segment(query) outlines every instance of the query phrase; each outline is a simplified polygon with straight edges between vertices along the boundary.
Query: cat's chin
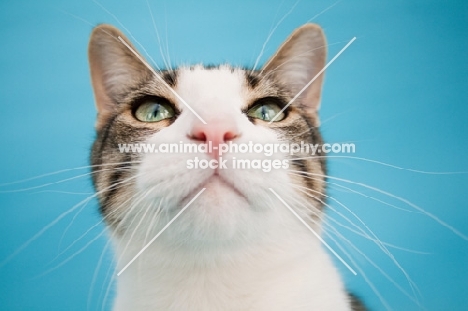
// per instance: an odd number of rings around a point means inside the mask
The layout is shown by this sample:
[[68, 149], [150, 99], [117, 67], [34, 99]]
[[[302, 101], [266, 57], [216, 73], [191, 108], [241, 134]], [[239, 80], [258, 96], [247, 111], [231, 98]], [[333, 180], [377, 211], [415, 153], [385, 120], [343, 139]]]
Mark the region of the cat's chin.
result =
[[171, 237], [178, 239], [182, 243], [181, 239], [187, 241], [189, 245], [217, 245], [220, 241], [223, 245], [228, 241], [238, 240], [240, 236], [245, 236], [252, 226], [252, 211], [250, 203], [243, 194], [220, 176], [216, 174], [213, 174], [180, 201], [180, 208], [189, 203], [204, 187], [206, 189], [192, 203], [187, 209], [179, 221], [180, 226], [169, 231], [175, 234]]

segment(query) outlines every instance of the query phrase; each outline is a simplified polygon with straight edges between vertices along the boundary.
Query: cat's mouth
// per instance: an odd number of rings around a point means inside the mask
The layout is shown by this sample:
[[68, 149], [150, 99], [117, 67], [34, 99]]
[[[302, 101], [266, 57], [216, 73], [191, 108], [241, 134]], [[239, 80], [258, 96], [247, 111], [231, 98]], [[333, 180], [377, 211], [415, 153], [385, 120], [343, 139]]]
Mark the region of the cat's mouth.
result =
[[218, 196], [222, 196], [226, 194], [226, 192], [230, 192], [233, 194], [246, 201], [248, 201], [247, 197], [238, 189], [230, 182], [221, 176], [216, 172], [208, 178], [198, 186], [192, 190], [189, 194], [182, 198], [181, 203], [186, 204], [194, 197], [204, 188], [206, 188], [206, 192], [208, 192], [212, 195]]

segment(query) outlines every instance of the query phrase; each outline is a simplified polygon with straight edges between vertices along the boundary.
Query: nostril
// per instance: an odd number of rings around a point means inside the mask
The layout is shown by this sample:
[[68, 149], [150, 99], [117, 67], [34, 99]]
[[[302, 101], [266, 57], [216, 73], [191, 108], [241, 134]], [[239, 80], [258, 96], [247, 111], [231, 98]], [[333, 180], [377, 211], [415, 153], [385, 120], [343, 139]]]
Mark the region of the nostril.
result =
[[189, 137], [190, 138], [194, 140], [201, 141], [206, 141], [207, 139], [206, 135], [204, 131], [195, 131], [190, 134]]
[[229, 131], [225, 133], [223, 138], [224, 142], [230, 141], [236, 138], [237, 136], [237, 134], [233, 132]]

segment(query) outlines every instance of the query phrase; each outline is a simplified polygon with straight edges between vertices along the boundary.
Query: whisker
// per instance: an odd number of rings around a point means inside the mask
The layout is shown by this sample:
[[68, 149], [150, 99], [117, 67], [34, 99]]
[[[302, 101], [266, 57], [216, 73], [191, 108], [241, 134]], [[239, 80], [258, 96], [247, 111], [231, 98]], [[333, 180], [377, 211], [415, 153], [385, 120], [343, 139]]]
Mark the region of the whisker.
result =
[[171, 67], [170, 63], [168, 63], [162, 49], [161, 38], [159, 34], [158, 28], [156, 27], [156, 23], [154, 19], [153, 13], [153, 9], [151, 9], [151, 7], [148, 1], [149, 0], [146, 0], [146, 4], [148, 7], [149, 12], [151, 16], [151, 20], [153, 25], [153, 28], [156, 34], [156, 37], [158, 41], [159, 55], [160, 53], [162, 60], [163, 58], [164, 65], [168, 70], [172, 70]]
[[[260, 53], [256, 59], [256, 60], [253, 67], [252, 66], [251, 72], [255, 71], [256, 68], [259, 62], [261, 57], [262, 57], [267, 44], [276, 30], [284, 20], [287, 17], [291, 14], [297, 5], [300, 1], [301, 0], [297, 0], [295, 3], [288, 12], [284, 15], [270, 32], [263, 44], [261, 49]], [[265, 68], [268, 64], [268, 63], [264, 65]]]
[[461, 238], [468, 241], [468, 237], [452, 226], [447, 223], [443, 221], [435, 215], [431, 213], [426, 211], [422, 208], [408, 200], [385, 191], [375, 187], [370, 186], [366, 184], [360, 182], [356, 182], [342, 178], [335, 177], [328, 175], [318, 174], [300, 171], [288, 170], [298, 173], [317, 176], [323, 177], [348, 183], [357, 185], [377, 192], [388, 196], [404, 203], [418, 211], [437, 222], [439, 224], [448, 229]]
[[[360, 228], [359, 229], [361, 230], [356, 230], [348, 226], [343, 224], [334, 218], [329, 215], [326, 215], [326, 218], [340, 226], [364, 238], [374, 242], [377, 244], [377, 241], [388, 247], [389, 247], [407, 252], [424, 255], [428, 255], [432, 253], [426, 252], [418, 251], [401, 247], [387, 242], [382, 241], [381, 239], [376, 240], [378, 239], [373, 238], [366, 233]], [[318, 210], [315, 206], [312, 206], [314, 209], [313, 213], [316, 215]], [[322, 203], [326, 206], [331, 209], [329, 205], [324, 203]], [[291, 186], [291, 183], [287, 185]], [[310, 204], [311, 203], [306, 201], [306, 202]], [[310, 210], [307, 206], [306, 208]]]
[[[133, 239], [133, 235], [138, 229], [143, 221], [146, 217], [147, 214], [150, 209], [151, 208], [153, 207], [152, 204], [148, 204], [148, 205], [144, 213], [136, 227], [130, 239], [131, 240]], [[139, 261], [138, 269], [138, 273], [140, 276], [141, 268], [141, 261]], [[143, 245], [147, 245], [146, 244], [147, 235], [145, 235], [145, 237], [143, 240]], [[148, 233], [148, 229], [149, 229], [152, 227], [148, 227], [147, 231]]]
[[[277, 8], [274, 16], [271, 23], [270, 28], [268, 31], [268, 33], [272, 33], [271, 32], [275, 24], [275, 21], [277, 18], [281, 8], [285, 2], [285, 0], [283, 0]], [[255, 58], [255, 54], [252, 54], [250, 58], [249, 64], [252, 63], [253, 63], [253, 58]], [[258, 42], [254, 48], [255, 51], [258, 47]]]
[[[131, 235], [128, 243], [127, 246], [130, 244], [133, 239], [135, 234], [139, 228], [146, 216], [149, 210], [152, 206], [152, 204], [146, 204], [148, 205], [145, 210], [142, 208], [138, 214], [143, 211], [144, 211], [143, 215], [140, 219], [136, 226]], [[140, 200], [140, 202], [148, 195], [150, 191], [154, 190], [154, 187], [146, 192]], [[126, 247], [123, 252], [124, 254], [127, 247]], [[136, 217], [135, 215], [134, 220]]]
[[[59, 264], [52, 268], [47, 270], [43, 273], [36, 277], [34, 279], [45, 275], [61, 267], [70, 261], [82, 252], [105, 233], [107, 229], [105, 227], [100, 234], [91, 240], [89, 241], [81, 248], [76, 252], [63, 261]], [[70, 245], [55, 258], [52, 262], [62, 254], [64, 253], [85, 236], [94, 228], [96, 227], [104, 221], [102, 220], [101, 220], [89, 229]], [[134, 195], [127, 200], [118, 206], [122, 206], [135, 197], [135, 195]], [[114, 213], [117, 212], [118, 208], [114, 210], [110, 213]], [[111, 215], [107, 214], [104, 218], [108, 217]], [[134, 203], [135, 207], [139, 201]]]
[[[133, 237], [133, 233], [134, 233], [138, 227], [133, 230], [132, 236], [126, 244], [125, 248], [117, 259], [113, 258], [114, 267], [113, 269], [110, 267], [107, 272], [105, 280], [107, 280], [110, 276], [110, 280], [109, 282], [102, 302], [101, 309], [104, 310], [104, 307], [107, 300], [110, 289], [116, 278], [116, 272], [109, 275], [111, 270], [117, 271], [117, 267], [119, 261], [120, 262], [125, 254], [126, 251]], [[142, 194], [139, 199], [133, 203], [129, 210], [120, 222], [120, 223], [116, 229], [117, 232], [119, 226], [123, 225], [128, 217], [132, 214], [133, 209], [137, 206], [140, 201], [144, 199], [145, 196]], [[141, 208], [138, 213], [134, 215], [130, 224], [129, 227], [131, 227], [133, 223], [142, 210]], [[123, 241], [128, 234], [130, 230], [126, 230], [122, 238]], [[149, 189], [146, 193], [147, 194], [156, 187], [156, 186]], [[137, 196], [135, 195], [131, 197], [133, 199]], [[143, 219], [143, 216], [140, 220], [140, 223]], [[101, 294], [104, 289], [102, 287]], [[101, 295], [99, 298], [100, 299]]]
[[101, 237], [106, 231], [106, 229], [103, 229], [99, 235], [98, 235], [87, 243], [81, 248], [76, 252], [63, 261], [59, 264], [54, 267], [49, 269], [42, 273], [37, 276], [34, 277], [30, 280], [34, 280], [44, 276], [56, 270], [64, 265], [81, 253], [93, 243]]
[[[349, 260], [353, 265], [359, 272], [366, 282], [371, 288], [373, 291], [379, 298], [384, 305], [388, 306], [388, 304], [383, 298], [380, 293], [374, 285], [368, 278], [367, 276], [357, 263], [354, 260], [350, 254], [345, 250], [344, 249], [337, 240], [332, 237], [328, 232], [324, 231], [324, 233], [328, 238], [332, 240], [339, 249]], [[301, 205], [305, 207], [304, 205], [293, 198], [291, 198], [300, 204]], [[311, 218], [307, 218], [310, 220], [315, 223], [317, 223]], [[309, 205], [310, 205], [310, 202], [304, 201]], [[329, 227], [333, 228], [332, 226], [328, 225]], [[349, 240], [347, 242], [352, 244]], [[314, 205], [312, 207], [315, 209]], [[390, 309], [389, 307], [386, 309]]]
[[[79, 176], [76, 176], [64, 179], [59, 181], [46, 183], [38, 186], [36, 186], [25, 188], [13, 190], [10, 190], [0, 191], [0, 193], [13, 193], [24, 192], [37, 189], [43, 188], [48, 186], [55, 185], [63, 183], [77, 179], [93, 174], [93, 172], [88, 172], [88, 173], [77, 175]], [[108, 170], [110, 169], [106, 169], [104, 170]]]
[[[374, 283], [370, 281], [370, 280], [364, 271], [355, 261], [351, 255], [338, 243], [337, 243], [336, 239], [331, 236], [327, 231], [324, 231], [324, 234], [328, 236], [328, 238], [332, 240], [343, 254], [344, 254], [356, 268], [359, 272], [361, 276], [374, 293], [379, 299], [383, 306], [388, 310], [392, 310], [392, 309], [388, 303], [384, 298], [380, 292], [376, 287]], [[354, 245], [350, 241], [343, 237], [340, 233], [335, 230], [335, 234], [343, 240], [347, 242], [350, 246], [354, 248]], [[356, 251], [360, 252], [357, 248]]]
[[336, 2], [323, 10], [319, 13], [314, 16], [307, 21], [306, 23], [309, 23], [315, 19], [329, 10], [335, 6], [342, 1], [340, 0]]
[[[326, 215], [326, 219], [331, 221], [339, 226], [348, 230], [351, 232], [364, 238], [375, 243], [378, 241], [366, 234], [356, 230], [338, 221], [332, 217], [328, 215]], [[379, 244], [380, 243], [388, 247], [399, 250], [411, 253], [422, 255], [429, 255], [434, 253], [419, 251], [402, 247], [380, 240]]]
[[94, 194], [91, 192], [74, 192], [68, 191], [50, 190], [43, 190], [35, 192], [29, 194], [29, 195], [33, 195], [43, 193], [55, 193], [62, 194], [79, 195], [86, 195], [88, 196]]
[[161, 211], [161, 205], [164, 198], [161, 198], [161, 199], [157, 208], [154, 212], [153, 216], [147, 229], [145, 234], [145, 238], [144, 245], [148, 244], [146, 242], [147, 238], [148, 239], [151, 229], [155, 227], [155, 222], [156, 224], [157, 219], [160, 215]]
[[[381, 302], [386, 308], [388, 310], [392, 310], [388, 303], [383, 297], [376, 287], [370, 280], [365, 273], [355, 261], [349, 253], [340, 245], [336, 239], [331, 236], [329, 232], [324, 231], [325, 235], [332, 240], [339, 249], [349, 260], [353, 266], [357, 269], [368, 285], [377, 296]], [[366, 256], [359, 252], [378, 269], [382, 272], [384, 276], [390, 280], [400, 290], [408, 297], [413, 301], [419, 305], [418, 301], [412, 297], [387, 274], [383, 271], [373, 262]], [[330, 225], [324, 222], [327, 226], [334, 230], [337, 235], [344, 240], [354, 248], [353, 243], [346, 239]], [[293, 198], [289, 198], [295, 201], [304, 206], [304, 205], [299, 202]], [[312, 222], [317, 223], [311, 218], [307, 218]]]
[[357, 273], [330, 247], [322, 238], [322, 237], [309, 226], [307, 224], [287, 203], [271, 188], [268, 189], [288, 208], [305, 226], [315, 235], [317, 239], [319, 239], [322, 244], [341, 262], [355, 275], [357, 275]]
[[[101, 305], [101, 311], [105, 311], [105, 306], [107, 301], [110, 290], [110, 289], [115, 281], [116, 267], [116, 261], [114, 257], [112, 260], [112, 264], [108, 269], [106, 274], [105, 281], [106, 281], [110, 278], [110, 279], [107, 285], [106, 291], [104, 292], [104, 290], [105, 282], [103, 285], [101, 289], [101, 293], [99, 297], [99, 301], [100, 300], [103, 292], [104, 294]], [[114, 273], [110, 274], [113, 269]]]
[[[395, 265], [405, 276], [414, 293], [414, 288], [418, 289], [415, 283], [407, 273], [406, 271], [396, 259], [392, 253], [381, 243], [381, 241], [373, 231], [363, 222], [361, 218], [356, 215], [353, 211], [336, 199], [332, 197], [326, 195], [318, 191], [314, 190], [304, 187], [296, 185], [291, 185], [306, 195], [311, 196], [307, 193], [299, 188], [304, 188], [310, 191], [312, 191], [324, 196], [334, 201], [341, 206], [355, 217], [374, 238], [376, 244], [392, 261]], [[339, 215], [351, 224], [351, 225], [359, 230], [363, 230], [359, 226], [355, 225], [350, 219], [332, 207], [331, 205], [327, 204], [315, 196], [311, 197], [318, 200], [323, 204]]]
[[65, 212], [60, 215], [53, 221], [47, 225], [33, 236], [17, 249], [10, 255], [5, 258], [1, 263], [0, 261], [0, 268], [1, 268], [15, 257], [22, 251], [31, 243], [40, 237], [44, 233], [49, 229], [59, 222], [63, 218], [74, 210], [84, 202], [91, 200], [94, 196], [87, 198], [71, 208], [71, 209]]
[[[364, 223], [360, 217], [359, 217], [353, 212], [345, 205], [336, 199], [321, 192], [301, 186], [297, 185], [291, 184], [292, 187], [303, 193], [307, 196], [312, 198], [318, 201], [325, 206], [340, 216], [353, 226], [359, 232], [365, 237], [373, 241], [381, 248], [382, 241], [378, 238], [372, 230]], [[322, 200], [318, 197], [314, 195], [309, 194], [307, 191], [315, 192], [325, 197], [334, 201], [341, 206], [347, 211], [353, 215], [369, 232], [373, 237], [369, 236], [362, 228], [357, 225], [350, 219], [333, 207]], [[327, 216], [333, 221], [338, 223], [340, 223], [330, 216]], [[387, 253], [387, 249], [382, 249], [383, 253]], [[307, 189], [305, 191], [301, 189]]]
[[96, 0], [91, 0], [97, 5], [115, 20], [125, 31], [132, 39], [143, 51], [147, 57], [151, 60], [155, 67], [159, 70], [161, 70], [160, 68], [147, 51], [146, 49], [133, 35], [123, 24], [117, 17], [116, 15], [112, 13]]
[[90, 165], [82, 166], [74, 168], [62, 169], [54, 172], [42, 174], [37, 176], [31, 177], [13, 182], [5, 183], [0, 184], [0, 187], [2, 187], [20, 183], [22, 183], [42, 178], [59, 174], [77, 170], [81, 170], [91, 168], [102, 166], [117, 165], [122, 164], [126, 164], [141, 163], [141, 161], [129, 161], [125, 162], [120, 162], [108, 163], [96, 165]]
[[[73, 215], [72, 219], [65, 229], [58, 244], [58, 245], [57, 249], [59, 252], [62, 244], [62, 242], [66, 234], [73, 224], [75, 220], [81, 212], [82, 212], [89, 202], [89, 201], [87, 202], [81, 206], [81, 208]], [[60, 255], [59, 253], [56, 258]]]
[[376, 198], [372, 196], [367, 195], [363, 193], [336, 183], [332, 182], [327, 182], [327, 184], [341, 188], [364, 197], [378, 202], [385, 205], [395, 208], [395, 209], [410, 213], [419, 213], [412, 210], [410, 210], [403, 208], [397, 206], [384, 201]]
[[102, 219], [89, 228], [82, 234], [76, 239], [68, 246], [66, 248], [56, 255], [56, 257], [52, 259], [48, 265], [52, 263], [65, 253], [70, 249], [83, 238], [95, 228], [102, 224], [105, 221]]
[[320, 122], [321, 126], [322, 128], [323, 126], [323, 125], [327, 123], [340, 116], [350, 112], [353, 111], [358, 110], [355, 108], [351, 108], [344, 111], [337, 113], [332, 116], [328, 118], [323, 121]]
[[292, 184], [291, 186], [295, 188], [299, 191], [312, 198], [318, 201], [340, 216], [347, 221], [354, 227], [363, 233], [367, 235], [364, 231], [347, 217], [329, 204], [326, 203], [322, 200], [316, 196], [310, 194], [306, 191], [305, 191], [301, 189], [306, 189], [306, 190], [318, 193], [320, 195], [322, 195], [327, 198], [333, 200], [354, 216], [374, 237], [377, 241], [379, 241], [380, 244], [380, 240], [364, 222], [353, 212], [347, 207], [339, 201], [332, 197], [326, 195], [318, 191], [313, 190], [306, 187], [301, 186]]
[[[405, 209], [389, 203], [371, 196], [367, 195], [363, 193], [336, 183], [328, 181], [323, 181], [328, 185], [330, 185], [339, 187], [347, 190], [351, 192], [378, 202], [391, 207], [395, 208], [395, 209], [410, 213], [419, 213], [412, 210]], [[289, 174], [312, 180], [316, 180], [321, 181], [323, 180], [320, 178], [316, 178], [309, 176], [304, 175], [302, 172], [300, 173], [289, 172]]]
[[[326, 224], [329, 228], [333, 230], [335, 234], [345, 241], [357, 252], [361, 255], [373, 266], [388, 280], [403, 294], [416, 304], [421, 308], [426, 309], [424, 308], [423, 308], [416, 296], [412, 296], [405, 290], [392, 278], [381, 268], [373, 261], [366, 255], [361, 251], [351, 242], [347, 239], [335, 229]], [[327, 234], [329, 233], [324, 232]], [[328, 236], [331, 238], [333, 237]]]
[[77, 239], [73, 242], [54, 259], [54, 260], [64, 253], [80, 240], [86, 236], [92, 229], [98, 226], [103, 223], [107, 219], [111, 219], [118, 211], [120, 207], [124, 206], [137, 195], [138, 195], [138, 193], [135, 195], [130, 197], [126, 200], [113, 209], [111, 212], [105, 214], [100, 221], [99, 221], [90, 228]]
[[[83, 205], [73, 217], [69, 224], [65, 229], [59, 242], [58, 250], [59, 249], [60, 249], [64, 237], [73, 224], [75, 220], [78, 216], [84, 209], [86, 207], [87, 203]], [[99, 222], [103, 222], [103, 221], [106, 217], [110, 217], [110, 215], [113, 215], [115, 211], [113, 211], [109, 214], [105, 215], [101, 221]], [[121, 188], [119, 187], [113, 187], [114, 190], [117, 189]], [[123, 168], [121, 168], [121, 170], [126, 170]], [[74, 243], [77, 242], [76, 240]], [[59, 256], [58, 254], [57, 257]]]
[[[309, 194], [305, 191], [300, 189], [305, 188], [306, 190], [315, 192], [323, 196], [333, 200], [349, 212], [371, 233], [374, 238], [373, 240], [376, 244], [393, 262], [405, 276], [407, 279], [411, 288], [412, 288], [414, 295], [414, 288], [419, 292], [417, 286], [407, 273], [399, 263], [394, 256], [385, 246], [381, 241], [367, 225], [353, 212], [343, 204], [339, 201], [332, 197], [326, 195], [318, 191], [301, 186], [292, 184], [292, 186], [308, 196], [310, 196], [315, 199], [319, 201], [323, 204], [328, 207], [346, 220], [364, 234], [367, 239], [368, 236], [361, 228], [357, 226], [349, 219], [341, 213], [315, 196]], [[304, 175], [296, 174], [300, 176]]]
[[149, 12], [151, 16], [152, 24], [156, 34], [158, 43], [159, 51], [165, 65], [167, 69], [170, 69], [171, 67], [166, 60], [166, 59], [162, 50], [162, 46], [160, 37], [159, 32], [157, 28], [153, 14], [153, 12], [148, 0], [146, 0], [146, 2]]
[[97, 276], [102, 264], [104, 257], [105, 254], [112, 240], [108, 239], [102, 251], [96, 267], [94, 271], [93, 276], [88, 293], [87, 306], [87, 310], [89, 311], [91, 303], [92, 295], [96, 281], [97, 281]]
[[93, 195], [81, 201], [68, 210], [64, 212], [43, 228], [39, 231], [32, 237], [24, 243], [11, 254], [4, 259], [0, 263], [0, 268], [1, 268], [10, 261], [14, 258], [34, 241], [38, 239], [43, 234], [55, 225], [66, 216], [71, 213], [83, 204], [84, 204], [113, 187], [117, 186], [115, 185], [126, 183], [140, 176], [137, 174], [123, 181], [116, 183], [97, 192]]
[[468, 174], [468, 171], [449, 171], [443, 172], [429, 171], [419, 170], [408, 168], [402, 167], [395, 165], [379, 161], [361, 157], [349, 156], [338, 156], [328, 155], [326, 156], [313, 156], [309, 157], [297, 158], [291, 159], [294, 160], [303, 160], [317, 158], [338, 158], [353, 159], [372, 163], [377, 164], [384, 166], [390, 167], [395, 169], [407, 171], [416, 173], [432, 175], [449, 175], [464, 174]]
[[166, 49], [166, 53], [169, 64], [169, 68], [172, 68], [171, 64], [172, 64], [169, 51], [168, 36], [168, 30], [167, 13], [167, 8], [165, 4], [165, 36], [166, 46], [165, 44]]

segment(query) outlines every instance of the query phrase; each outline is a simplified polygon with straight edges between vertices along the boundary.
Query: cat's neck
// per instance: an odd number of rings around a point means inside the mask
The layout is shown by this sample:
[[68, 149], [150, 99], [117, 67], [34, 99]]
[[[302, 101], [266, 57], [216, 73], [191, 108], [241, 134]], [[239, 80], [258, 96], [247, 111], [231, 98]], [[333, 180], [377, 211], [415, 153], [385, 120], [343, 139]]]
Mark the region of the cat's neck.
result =
[[[206, 249], [197, 253], [181, 248], [168, 247], [156, 242], [150, 247], [126, 270], [117, 278], [117, 297], [114, 311], [133, 310], [254, 310], [349, 310], [346, 292], [342, 287], [342, 283], [335, 269], [317, 239], [304, 230], [286, 237], [278, 232], [271, 234], [269, 241], [263, 241], [245, 247], [219, 251]], [[120, 270], [141, 248], [141, 243], [132, 243], [114, 238], [118, 256], [125, 252], [120, 258]]]

